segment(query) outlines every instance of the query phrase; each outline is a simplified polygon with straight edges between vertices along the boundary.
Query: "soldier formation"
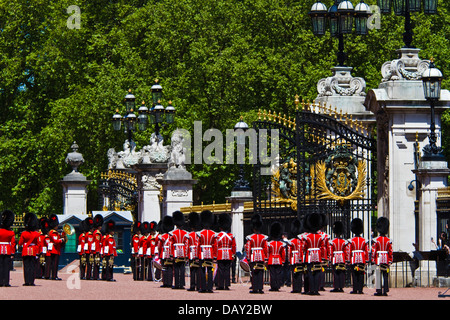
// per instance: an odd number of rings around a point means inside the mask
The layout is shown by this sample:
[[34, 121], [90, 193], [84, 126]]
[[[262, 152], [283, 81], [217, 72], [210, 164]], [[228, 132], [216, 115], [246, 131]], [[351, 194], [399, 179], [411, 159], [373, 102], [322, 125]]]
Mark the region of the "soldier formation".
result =
[[[269, 235], [262, 234], [263, 219], [259, 214], [254, 214], [251, 219], [252, 234], [246, 236], [243, 257], [240, 261], [240, 266], [250, 273], [251, 285], [250, 293], [263, 293], [265, 271], [268, 270], [270, 291], [277, 291], [284, 285], [283, 268], [287, 264], [289, 268], [292, 292], [319, 296], [319, 291], [324, 290], [326, 267], [331, 267], [333, 276], [333, 289], [329, 292], [343, 292], [347, 271], [351, 272], [352, 294], [362, 294], [367, 264], [372, 263], [377, 266], [380, 274], [375, 295], [386, 295], [389, 290], [388, 275], [393, 256], [391, 240], [387, 237], [389, 222], [387, 218], [378, 218], [376, 226], [379, 236], [373, 239], [371, 245], [363, 236], [363, 221], [357, 217], [351, 221], [350, 229], [354, 236], [349, 240], [342, 239], [344, 224], [337, 220], [332, 227], [334, 238], [323, 232], [328, 223], [325, 214], [312, 213], [307, 215], [301, 220], [295, 219], [291, 226], [291, 240], [282, 240], [282, 225], [278, 222], [271, 223]], [[176, 211], [170, 216], [166, 216], [159, 222], [136, 222], [133, 226], [131, 265], [134, 280], [162, 281], [162, 287], [202, 292], [213, 292], [214, 287], [218, 290], [230, 290], [232, 263], [236, 258], [236, 240], [231, 231], [231, 217], [227, 212], [217, 216], [217, 222], [211, 211], [205, 210], [200, 213], [190, 212], [187, 225], [183, 213]], [[67, 240], [66, 234], [57, 232], [59, 222], [56, 214], [39, 220], [34, 213], [27, 213], [24, 219], [25, 227], [16, 246], [14, 231], [10, 230], [14, 220], [14, 213], [6, 209], [0, 216], [0, 286], [9, 286], [9, 271], [17, 245], [22, 249], [25, 286], [33, 286], [35, 278], [58, 280], [58, 263], [62, 246]], [[81, 279], [115, 281], [113, 277], [114, 259], [117, 255], [114, 237], [115, 224], [113, 220], [105, 222], [100, 214], [93, 218], [89, 217], [81, 222], [81, 233], [78, 239], [78, 249]], [[185, 276], [186, 263], [189, 267], [190, 281], [186, 289]], [[219, 230], [214, 232], [214, 224]]]

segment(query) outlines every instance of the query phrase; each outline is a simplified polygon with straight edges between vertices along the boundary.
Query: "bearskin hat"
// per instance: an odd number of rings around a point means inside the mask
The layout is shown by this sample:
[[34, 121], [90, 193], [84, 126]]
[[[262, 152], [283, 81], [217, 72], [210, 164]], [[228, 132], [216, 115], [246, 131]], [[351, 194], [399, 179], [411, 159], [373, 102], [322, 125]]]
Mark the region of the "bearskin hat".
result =
[[343, 225], [342, 221], [335, 221], [333, 225], [333, 233], [338, 236], [342, 235], [344, 231], [344, 223]]
[[172, 216], [165, 216], [162, 221], [161, 228], [163, 233], [167, 233], [173, 230], [174, 226], [174, 224]]
[[201, 224], [204, 229], [209, 229], [213, 226], [214, 222], [214, 216], [212, 212], [208, 210], [205, 210], [200, 213], [200, 218]]
[[97, 214], [96, 216], [95, 214], [94, 221], [94, 227], [97, 228], [103, 225], [104, 221], [104, 219], [102, 215], [101, 214]]
[[298, 235], [302, 232], [303, 224], [302, 226], [302, 221], [301, 221], [298, 219], [294, 219], [291, 224], [291, 235], [292, 237], [296, 237]]
[[141, 231], [141, 223], [142, 225], [141, 221], [135, 221], [135, 223], [133, 225], [133, 233], [136, 233]]
[[53, 229], [59, 225], [59, 220], [56, 214], [51, 214], [49, 217], [49, 224], [51, 229]]
[[389, 219], [385, 217], [380, 217], [379, 219], [378, 217], [376, 224], [376, 228], [380, 235], [384, 236], [388, 234], [389, 230]]
[[193, 230], [199, 230], [200, 228], [200, 217], [198, 213], [199, 212], [190, 212], [188, 217], [189, 221], [189, 227]]
[[149, 227], [151, 232], [152, 231], [156, 231], [157, 226], [157, 222], [155, 221], [151, 221]]
[[89, 217], [88, 217], [84, 220], [85, 222], [86, 230], [88, 231], [94, 228], [94, 222], [93, 218]]
[[321, 213], [322, 221], [322, 228], [323, 228], [327, 227], [329, 222], [328, 219], [328, 215], [324, 213]]
[[310, 232], [315, 233], [320, 230], [323, 226], [323, 219], [321, 214], [313, 212], [314, 213], [307, 214], [305, 218], [305, 228]]
[[50, 230], [50, 223], [48, 219], [44, 217], [43, 216], [40, 220], [40, 227], [42, 234], [47, 234]]
[[229, 232], [231, 231], [232, 219], [229, 213], [224, 212], [226, 213], [221, 213], [218, 217], [218, 223], [220, 230], [227, 231], [225, 232]]
[[252, 229], [256, 232], [260, 232], [262, 228], [263, 224], [262, 218], [260, 214], [255, 214], [251, 217], [251, 221]]
[[183, 227], [185, 223], [185, 219], [184, 214], [180, 211], [174, 211], [172, 215], [174, 224], [177, 228], [179, 228]]
[[142, 234], [144, 234], [149, 233], [150, 225], [149, 227], [150, 223], [147, 221], [145, 221], [141, 224], [140, 229]]
[[89, 230], [87, 230], [87, 229], [85, 220], [81, 220], [83, 221], [80, 221], [79, 228], [80, 232], [83, 233]]
[[351, 229], [352, 233], [353, 233], [358, 236], [362, 234], [364, 226], [363, 225], [363, 221], [359, 218], [354, 218], [351, 222]]
[[13, 225], [15, 218], [15, 214], [10, 210], [4, 210], [1, 215], [1, 224], [3, 228], [8, 229]]
[[283, 229], [281, 223], [277, 221], [276, 221], [272, 223], [270, 227], [270, 231], [269, 233], [272, 240], [277, 240], [281, 239]]
[[39, 222], [37, 216], [33, 213], [30, 212], [25, 214], [24, 221], [25, 230], [30, 231], [36, 231], [39, 227]]
[[106, 233], [110, 233], [110, 232], [115, 230], [115, 221], [113, 220], [109, 220], [104, 224], [106, 225], [105, 229]]

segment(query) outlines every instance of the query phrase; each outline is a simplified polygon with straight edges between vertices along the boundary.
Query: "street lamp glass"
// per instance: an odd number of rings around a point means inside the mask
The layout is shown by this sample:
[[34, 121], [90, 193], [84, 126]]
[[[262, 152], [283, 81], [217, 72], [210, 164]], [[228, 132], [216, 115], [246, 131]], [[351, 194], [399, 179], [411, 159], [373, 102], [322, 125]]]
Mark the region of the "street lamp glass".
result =
[[406, 12], [406, 1], [408, 0], [393, 0], [393, 4], [394, 10], [395, 15], [399, 16], [403, 15], [404, 16]]
[[409, 10], [411, 12], [420, 12], [421, 10], [421, 6], [422, 0], [409, 0]]
[[351, 33], [353, 28], [354, 8], [351, 2], [349, 1], [342, 1], [339, 5], [337, 10], [339, 18], [340, 30], [341, 34], [346, 34]]
[[439, 0], [424, 0], [424, 13], [427, 14], [437, 14], [437, 1]]
[[125, 118], [125, 122], [128, 130], [135, 131], [136, 127], [136, 115], [133, 113], [129, 113]]
[[368, 27], [367, 22], [369, 17], [371, 13], [370, 7], [362, 1], [355, 7], [355, 25], [356, 33], [359, 35], [367, 35], [368, 33]]
[[148, 109], [143, 102], [141, 106], [138, 111], [139, 112], [138, 121], [138, 127], [140, 131], [145, 131], [147, 127], [148, 123], [148, 117], [147, 112], [148, 114]]
[[152, 95], [153, 105], [157, 105], [161, 101], [162, 97], [162, 87], [158, 82], [158, 78], [157, 80], [156, 78], [155, 83], [151, 88]]
[[118, 111], [115, 112], [117, 113], [113, 115], [112, 120], [113, 128], [115, 131], [119, 131], [121, 128], [122, 117], [121, 116], [118, 112]]
[[130, 89], [128, 94], [126, 95], [124, 100], [125, 100], [126, 109], [127, 113], [129, 112], [133, 112], [130, 110], [134, 110], [135, 106], [135, 96], [131, 93], [131, 89]]
[[443, 76], [440, 70], [435, 67], [433, 62], [431, 62], [429, 69], [425, 70], [422, 76], [423, 86], [425, 99], [430, 100], [439, 100], [441, 91], [441, 83]]
[[338, 7], [336, 3], [332, 5], [328, 11], [328, 16], [330, 31], [331, 36], [338, 37], [339, 35], [339, 22], [337, 14], [337, 9]]
[[315, 36], [320, 36], [325, 34], [326, 23], [327, 9], [325, 5], [319, 1], [316, 1], [318, 2], [314, 3], [309, 14], [311, 18], [313, 28], [313, 32]]
[[169, 104], [166, 108], [165, 111], [166, 117], [166, 121], [169, 125], [170, 124], [174, 122], [174, 117], [175, 109], [172, 105], [170, 101]]
[[391, 0], [377, 0], [377, 4], [380, 9], [380, 13], [384, 14], [388, 14], [391, 13]]
[[161, 123], [163, 120], [164, 112], [164, 108], [162, 105], [158, 104], [152, 109], [152, 113], [154, 116], [154, 120], [153, 118], [154, 123]]

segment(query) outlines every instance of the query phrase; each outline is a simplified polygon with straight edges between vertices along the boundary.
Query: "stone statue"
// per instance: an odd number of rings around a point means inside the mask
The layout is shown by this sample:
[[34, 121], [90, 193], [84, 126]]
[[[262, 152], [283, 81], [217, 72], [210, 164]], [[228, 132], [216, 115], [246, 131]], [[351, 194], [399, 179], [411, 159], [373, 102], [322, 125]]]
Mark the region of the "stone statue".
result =
[[170, 169], [172, 168], [185, 169], [186, 152], [186, 148], [183, 146], [184, 140], [184, 138], [182, 132], [178, 130], [175, 130], [172, 135], [172, 141], [171, 145], [172, 149], [170, 154], [170, 158], [168, 164], [168, 168]]

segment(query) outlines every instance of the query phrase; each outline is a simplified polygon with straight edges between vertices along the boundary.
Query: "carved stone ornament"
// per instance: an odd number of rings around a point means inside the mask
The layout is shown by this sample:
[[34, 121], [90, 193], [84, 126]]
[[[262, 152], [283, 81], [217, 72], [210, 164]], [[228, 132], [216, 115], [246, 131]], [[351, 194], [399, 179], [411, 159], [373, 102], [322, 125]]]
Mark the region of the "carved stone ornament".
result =
[[73, 151], [70, 153], [68, 153], [66, 159], [65, 158], [66, 163], [72, 167], [73, 172], [78, 172], [78, 167], [85, 162], [84, 161], [82, 154], [77, 152], [77, 151], [79, 147], [75, 141], [74, 141], [71, 147]]
[[382, 77], [382, 82], [390, 81], [403, 80], [421, 80], [424, 71], [429, 68], [429, 60], [421, 60], [418, 55], [420, 49], [412, 48], [403, 48], [397, 51], [401, 58], [390, 61], [384, 63], [381, 69]]
[[317, 85], [318, 95], [319, 97], [324, 96], [365, 96], [366, 83], [364, 79], [359, 77], [353, 77], [351, 74], [352, 67], [337, 66], [332, 69], [333, 73], [333, 76], [321, 79]]
[[161, 188], [161, 184], [157, 181], [163, 178], [163, 176], [164, 175], [158, 174], [154, 176], [150, 174], [143, 174], [141, 180], [143, 189], [149, 189], [160, 190]]

